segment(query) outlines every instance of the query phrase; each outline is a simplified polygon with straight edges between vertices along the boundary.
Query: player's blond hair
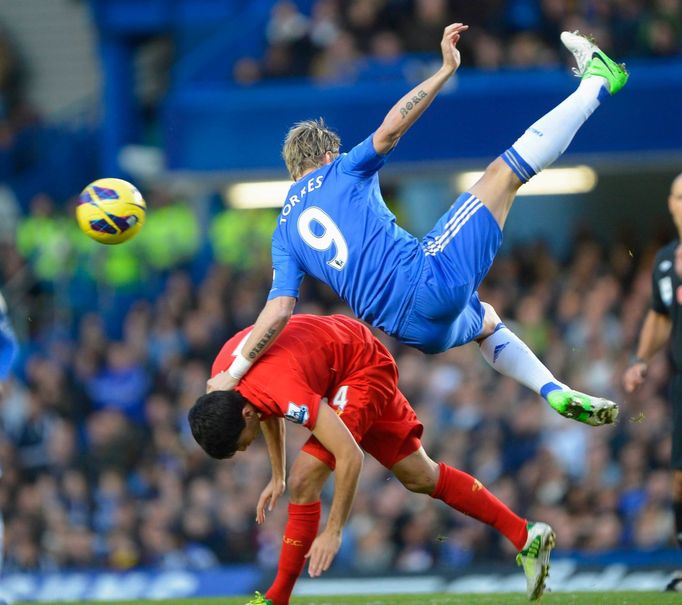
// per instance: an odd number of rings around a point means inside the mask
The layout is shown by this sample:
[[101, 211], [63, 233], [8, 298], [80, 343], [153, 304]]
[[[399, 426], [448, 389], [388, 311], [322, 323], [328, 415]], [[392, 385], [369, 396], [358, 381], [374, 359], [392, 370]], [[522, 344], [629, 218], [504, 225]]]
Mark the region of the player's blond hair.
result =
[[316, 120], [307, 120], [299, 122], [293, 125], [287, 134], [282, 149], [282, 157], [293, 180], [298, 180], [306, 171], [320, 167], [325, 153], [330, 152], [335, 156], [339, 154], [340, 144], [340, 139], [338, 135], [328, 128], [325, 121], [321, 118]]

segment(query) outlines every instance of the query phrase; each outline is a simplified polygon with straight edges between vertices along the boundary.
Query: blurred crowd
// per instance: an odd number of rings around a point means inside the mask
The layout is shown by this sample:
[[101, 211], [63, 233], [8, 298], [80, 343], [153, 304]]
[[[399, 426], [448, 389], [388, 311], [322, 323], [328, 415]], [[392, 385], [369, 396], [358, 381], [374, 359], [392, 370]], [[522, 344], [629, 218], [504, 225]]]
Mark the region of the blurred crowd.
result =
[[296, 76], [311, 76], [321, 82], [343, 83], [366, 79], [408, 76], [418, 68], [413, 59], [421, 53], [439, 54], [439, 45], [444, 26], [455, 21], [467, 23], [471, 28], [460, 41], [464, 66], [488, 70], [509, 68], [554, 67], [569, 57], [560, 51], [559, 33], [564, 30], [585, 32], [594, 35], [603, 49], [623, 58], [675, 56], [682, 52], [682, 2], [678, 0], [490, 0], [475, 2], [463, 0], [317, 0], [310, 2], [280, 0], [274, 4], [266, 30], [265, 51], [261, 57], [244, 57], [236, 62], [233, 72], [236, 82], [251, 84], [260, 80]]
[[[267, 569], [276, 565], [287, 502], [281, 502], [262, 528], [255, 525], [255, 502], [270, 476], [267, 455], [261, 439], [245, 454], [224, 462], [211, 461], [193, 442], [186, 419], [187, 410], [204, 390], [212, 360], [226, 338], [255, 319], [270, 285], [267, 236], [255, 242], [263, 254], [226, 254], [242, 245], [245, 221], [266, 233], [273, 225], [273, 214], [256, 211], [207, 213], [214, 222], [192, 226], [181, 211], [188, 204], [160, 191], [147, 196], [154, 211], [139, 238], [116, 248], [92, 244], [80, 233], [70, 234], [73, 218], [54, 211], [45, 197], [33, 201], [32, 210], [0, 244], [0, 275], [22, 343], [22, 356], [0, 411], [0, 506], [6, 521], [6, 571], [92, 568], [205, 568], [230, 562], [256, 562]], [[625, 398], [619, 384], [650, 296], [649, 271], [657, 244], [640, 251], [621, 242], [605, 247], [589, 234], [579, 236], [570, 257], [560, 261], [539, 242], [529, 243], [499, 257], [480, 292], [559, 377], [573, 387], [624, 402], [617, 426], [596, 429], [559, 417], [538, 396], [490, 370], [473, 344], [438, 356], [426, 356], [381, 335], [399, 362], [401, 386], [426, 426], [424, 444], [432, 456], [473, 474], [521, 515], [550, 522], [557, 528], [559, 549], [602, 552], [623, 548], [653, 549], [671, 546], [672, 524], [669, 499], [670, 412], [664, 392], [669, 369], [663, 355], [651, 365], [649, 379], [637, 397]], [[511, 547], [486, 527], [435, 502], [409, 493], [369, 456], [337, 565], [368, 572], [429, 570], [442, 565], [452, 569], [480, 558], [510, 560]], [[308, 279], [297, 312], [346, 312], [332, 293]], [[307, 435], [302, 428], [288, 425], [290, 462]], [[106, 281], [98, 272], [111, 263], [130, 281]], [[225, 230], [218, 246], [209, 235], [219, 217]], [[161, 221], [154, 227], [154, 215], [165, 211], [180, 217]], [[54, 231], [63, 238], [41, 248]], [[133, 277], [124, 269], [131, 263], [139, 269]], [[164, 226], [172, 231], [154, 236]]]
[[[122, 246], [106, 247], [93, 243], [77, 230], [70, 205], [56, 204], [47, 193], [30, 196], [22, 215], [9, 195], [0, 189], [0, 279], [23, 350], [0, 410], [0, 507], [6, 520], [6, 571], [93, 568], [205, 568], [229, 562], [256, 562], [269, 569], [276, 565], [287, 506], [282, 501], [262, 528], [255, 526], [255, 503], [270, 474], [263, 442], [228, 462], [213, 462], [192, 442], [186, 412], [204, 390], [211, 363], [225, 338], [254, 321], [270, 286], [269, 241], [275, 219], [271, 211], [226, 211], [219, 199], [198, 202], [160, 190], [146, 194], [151, 211], [141, 235]], [[650, 366], [648, 381], [636, 397], [625, 398], [619, 385], [648, 302], [651, 263], [657, 243], [639, 251], [619, 241], [607, 247], [584, 233], [567, 259], [558, 260], [539, 242], [526, 244], [499, 258], [480, 292], [561, 379], [575, 388], [624, 402], [619, 425], [595, 430], [559, 417], [533, 393], [491, 371], [472, 344], [431, 358], [379, 335], [398, 359], [402, 388], [426, 426], [424, 445], [432, 456], [473, 474], [519, 513], [557, 527], [559, 549], [601, 552], [622, 548], [660, 548], [671, 545], [672, 525], [669, 498], [670, 411], [666, 400], [667, 362], [662, 355]], [[682, 52], [682, 0], [489, 0], [317, 0], [273, 3], [264, 55], [239, 59], [233, 77], [242, 84], [286, 76], [309, 76], [326, 83], [407, 74], [415, 56], [434, 55], [445, 24], [461, 20], [472, 26], [460, 42], [466, 66], [490, 69], [552, 66], [562, 62], [557, 36], [563, 29], [593, 32], [603, 47], [620, 57], [668, 57]], [[475, 558], [509, 558], [510, 547], [484, 526], [433, 501], [411, 495], [369, 456], [337, 565], [368, 572], [417, 571], [464, 565]], [[37, 120], [22, 100], [24, 71], [8, 39], [0, 34], [0, 180], [21, 177], [37, 155], [30, 128]], [[305, 284], [297, 312], [348, 312], [328, 290], [310, 281]], [[288, 432], [290, 461], [307, 434], [293, 425]]]

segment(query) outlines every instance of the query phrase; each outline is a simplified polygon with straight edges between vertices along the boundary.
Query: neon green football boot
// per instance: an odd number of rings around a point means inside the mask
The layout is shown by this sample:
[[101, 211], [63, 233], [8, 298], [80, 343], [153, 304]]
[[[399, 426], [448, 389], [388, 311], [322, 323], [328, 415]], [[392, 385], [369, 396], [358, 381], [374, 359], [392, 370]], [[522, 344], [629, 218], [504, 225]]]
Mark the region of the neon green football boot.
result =
[[604, 398], [594, 397], [571, 389], [561, 390], [557, 389], [547, 394], [547, 400], [551, 407], [563, 416], [592, 426], [600, 426], [606, 424], [612, 424], [617, 418], [619, 411], [617, 404]]
[[273, 605], [273, 603], [270, 599], [266, 599], [260, 592], [256, 591], [254, 597], [247, 603], [244, 605]]
[[517, 565], [523, 568], [527, 584], [527, 595], [529, 600], [534, 601], [538, 599], [543, 595], [545, 588], [545, 581], [549, 574], [550, 565], [549, 560], [551, 552], [556, 543], [556, 535], [550, 526], [544, 523], [537, 523], [528, 523], [528, 536], [525, 546], [518, 554], [516, 558]]
[[604, 78], [608, 84], [608, 91], [612, 96], [624, 87], [628, 80], [629, 75], [624, 65], [616, 63], [602, 51], [598, 47], [591, 38], [581, 34], [577, 32], [562, 32], [561, 40], [565, 47], [573, 54], [578, 66], [574, 69], [574, 73], [583, 79], [596, 76]]

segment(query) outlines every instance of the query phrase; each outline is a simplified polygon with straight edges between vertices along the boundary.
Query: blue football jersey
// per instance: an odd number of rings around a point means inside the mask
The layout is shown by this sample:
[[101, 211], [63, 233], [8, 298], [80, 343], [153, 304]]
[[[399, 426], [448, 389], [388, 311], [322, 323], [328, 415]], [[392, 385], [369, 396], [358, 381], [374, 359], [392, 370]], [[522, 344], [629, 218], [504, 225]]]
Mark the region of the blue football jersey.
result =
[[358, 317], [391, 334], [398, 328], [412, 296], [414, 284], [424, 264], [424, 256], [418, 239], [397, 225], [395, 216], [388, 209], [381, 195], [377, 173], [387, 158], [376, 153], [370, 137], [332, 162], [307, 175], [292, 185], [279, 217], [272, 241], [273, 283], [268, 299], [284, 296], [298, 297], [300, 284], [306, 273], [329, 285], [353, 310]]

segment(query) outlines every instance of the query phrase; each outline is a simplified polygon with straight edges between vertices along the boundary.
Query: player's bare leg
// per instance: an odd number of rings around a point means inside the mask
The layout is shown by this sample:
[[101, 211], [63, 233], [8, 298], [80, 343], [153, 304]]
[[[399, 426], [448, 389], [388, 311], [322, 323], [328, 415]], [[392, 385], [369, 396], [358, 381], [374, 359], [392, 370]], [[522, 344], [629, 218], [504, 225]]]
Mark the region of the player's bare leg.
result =
[[427, 494], [431, 495], [435, 491], [438, 481], [440, 471], [439, 465], [428, 456], [422, 446], [417, 451], [395, 464], [390, 470], [401, 483], [410, 491], [417, 493]]
[[591, 39], [577, 33], [563, 32], [561, 36], [562, 43], [574, 55], [577, 65], [573, 72], [582, 80], [577, 90], [560, 104], [528, 128], [524, 134], [499, 158], [489, 165], [483, 176], [470, 190], [491, 212], [502, 229], [517, 191], [520, 186], [542, 170], [555, 162], [567, 148], [578, 131], [605, 98], [616, 93], [627, 83], [628, 75], [623, 65], [617, 64], [602, 52]]
[[537, 357], [526, 344], [521, 341], [500, 319], [493, 307], [487, 303], [482, 303], [485, 310], [482, 333], [477, 340], [484, 358], [493, 369], [516, 380], [545, 398], [553, 409], [563, 416], [593, 426], [614, 423], [619, 412], [617, 404], [604, 398], [588, 395], [572, 389], [557, 380], [550, 371]]
[[307, 504], [319, 501], [322, 489], [332, 471], [328, 466], [315, 457], [303, 451], [299, 453], [290, 471], [287, 486], [290, 502], [296, 504]]
[[518, 550], [517, 563], [523, 567], [527, 582], [527, 593], [530, 600], [536, 600], [544, 593], [545, 580], [549, 572], [549, 559], [551, 551], [555, 544], [555, 536], [553, 530], [546, 523], [530, 523], [518, 516], [484, 487], [476, 478], [442, 463], [437, 465], [427, 454], [422, 446], [417, 451], [395, 464], [390, 471], [412, 492], [427, 494], [446, 503], [450, 507], [493, 527], [502, 533]]
[[523, 183], [501, 158], [497, 158], [487, 168], [482, 176], [468, 191], [473, 194], [487, 207], [501, 228], [503, 228], [517, 192]]
[[332, 470], [318, 459], [305, 452], [300, 452], [291, 469], [288, 482], [289, 502], [289, 514], [284, 533], [277, 575], [272, 585], [263, 596], [258, 591], [246, 605], [288, 605], [292, 591], [305, 563], [305, 557], [317, 535], [321, 513], [320, 495], [323, 487]]

